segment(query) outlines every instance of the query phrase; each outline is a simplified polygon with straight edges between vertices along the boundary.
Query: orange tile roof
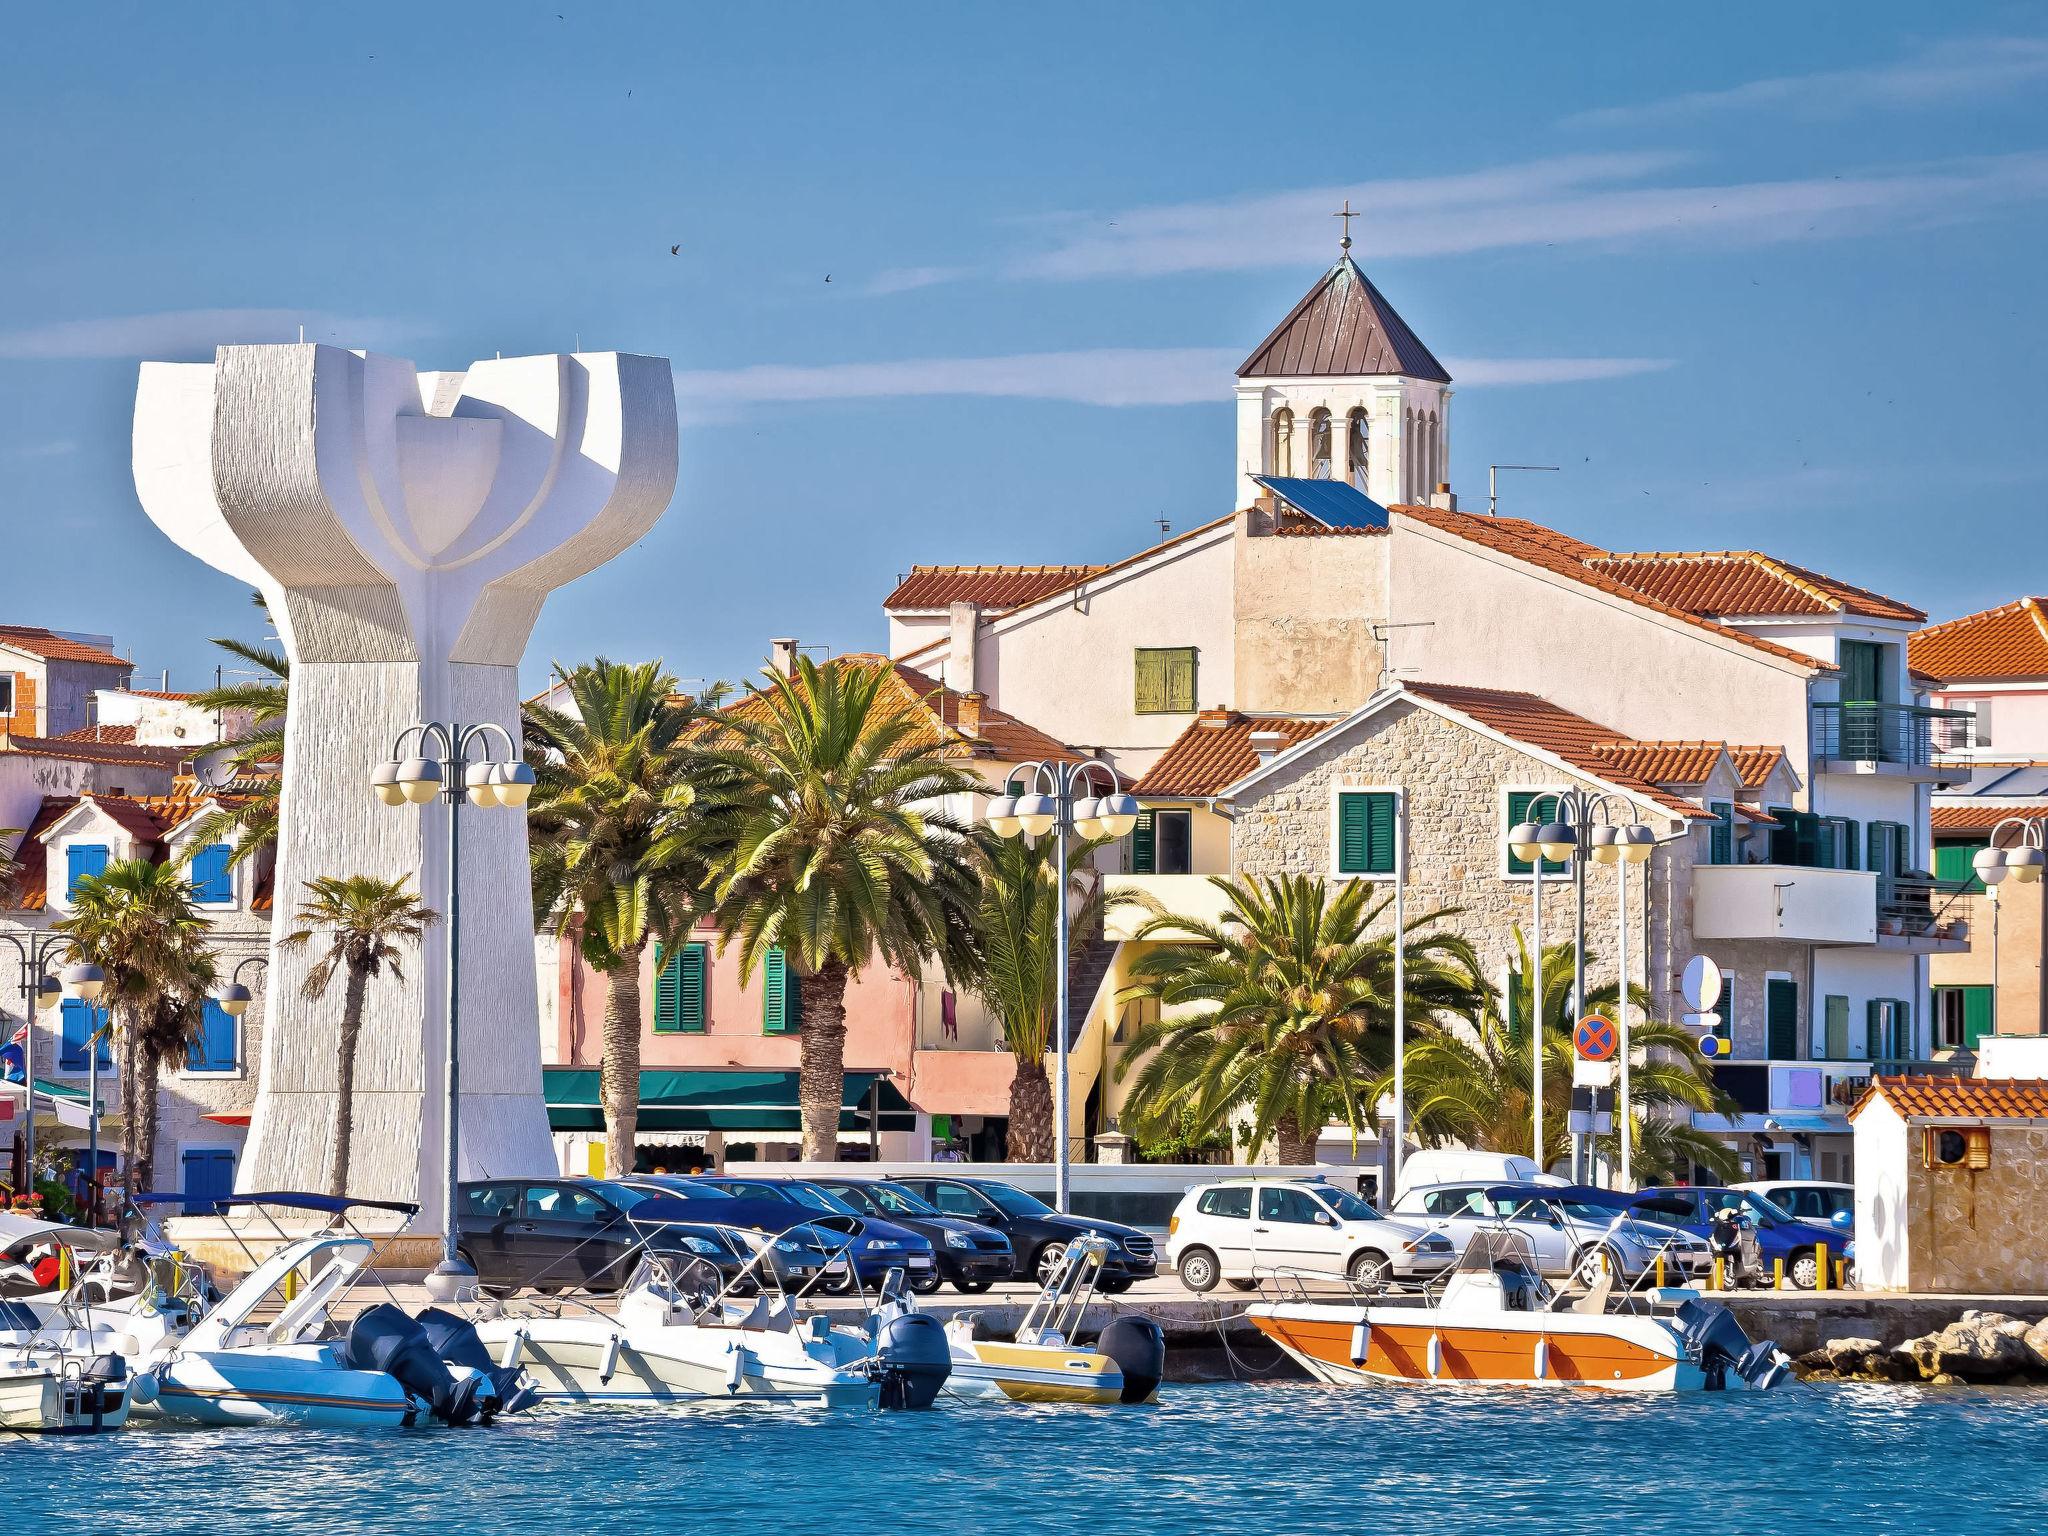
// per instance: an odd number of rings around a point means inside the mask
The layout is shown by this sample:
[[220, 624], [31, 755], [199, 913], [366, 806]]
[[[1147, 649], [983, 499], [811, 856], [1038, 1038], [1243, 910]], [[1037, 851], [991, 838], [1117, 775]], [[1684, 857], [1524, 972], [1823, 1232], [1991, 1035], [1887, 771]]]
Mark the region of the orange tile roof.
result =
[[99, 646], [66, 637], [45, 628], [33, 626], [0, 625], [0, 642], [49, 660], [74, 661], [132, 669], [132, 663]]
[[138, 745], [131, 742], [94, 741], [73, 737], [44, 738], [24, 735], [0, 735], [0, 750], [21, 752], [76, 761], [153, 766], [174, 770], [193, 755], [190, 750], [177, 747]]
[[1922, 629], [1909, 642], [1909, 664], [1950, 682], [1974, 678], [2014, 678], [2048, 676], [2048, 597], [2023, 597], [2012, 603]]
[[1904, 1117], [1959, 1120], [2048, 1119], [2048, 1082], [1948, 1076], [1898, 1077], [1873, 1076], [1865, 1093], [1849, 1111], [1851, 1121], [1876, 1098], [1883, 1098]]
[[1671, 606], [1703, 617], [1848, 614], [1917, 622], [1926, 618], [1921, 610], [1754, 551], [1618, 553], [1593, 563], [1601, 571]]
[[212, 804], [229, 809], [246, 802], [246, 796], [229, 793], [201, 793], [194, 791], [168, 795], [136, 796], [95, 793], [79, 796], [45, 796], [15, 852], [20, 865], [11, 891], [11, 906], [21, 910], [44, 910], [47, 903], [47, 861], [40, 857], [23, 858], [21, 851], [40, 838], [84, 800], [89, 800], [150, 850], [152, 857], [160, 856], [159, 846], [170, 833]]
[[1004, 612], [1067, 589], [1100, 573], [1105, 567], [1097, 565], [916, 565], [884, 601], [885, 610], [944, 608], [957, 601], [973, 602], [993, 612]]
[[1744, 788], [1760, 788], [1785, 756], [1783, 749], [1765, 746], [1737, 745], [1706, 741], [1663, 741], [1633, 740], [1600, 748], [1602, 757], [1641, 779], [1660, 784], [1697, 785], [1705, 782], [1721, 752], [1726, 751]]
[[1255, 732], [1277, 732], [1282, 738], [1281, 751], [1326, 731], [1334, 720], [1265, 715], [1246, 716], [1227, 709], [1204, 711], [1131, 788], [1137, 796], [1206, 798], [1217, 794], [1258, 767], [1260, 759], [1251, 738]]
[[1989, 832], [2001, 821], [2010, 816], [2033, 818], [2048, 816], [2048, 802], [2019, 802], [1986, 800], [1981, 802], [1934, 804], [1931, 809], [1931, 830], [1936, 833], [1951, 832]]
[[97, 724], [62, 734], [49, 739], [59, 742], [82, 742], [91, 743], [134, 744], [138, 727], [132, 724], [122, 725]]
[[1606, 755], [1607, 749], [1638, 746], [1618, 733], [1530, 693], [1412, 682], [1404, 684], [1405, 691], [1460, 712], [1502, 735], [1551, 754], [1587, 775], [1686, 818], [1707, 819], [1711, 813], [1639, 776]]
[[194, 698], [195, 694], [189, 691], [150, 690], [144, 689], [128, 689], [127, 692], [135, 696], [167, 701], [181, 702]]
[[1599, 563], [1613, 558], [1609, 552], [1536, 523], [1511, 517], [1495, 517], [1404, 503], [1389, 510], [1612, 595], [1815, 672], [1830, 672], [1833, 666], [1808, 655], [1715, 622], [1658, 598], [1599, 569]]
[[1371, 537], [1387, 535], [1391, 530], [1384, 526], [1337, 526], [1301, 521], [1285, 523], [1273, 529], [1273, 535], [1279, 537]]

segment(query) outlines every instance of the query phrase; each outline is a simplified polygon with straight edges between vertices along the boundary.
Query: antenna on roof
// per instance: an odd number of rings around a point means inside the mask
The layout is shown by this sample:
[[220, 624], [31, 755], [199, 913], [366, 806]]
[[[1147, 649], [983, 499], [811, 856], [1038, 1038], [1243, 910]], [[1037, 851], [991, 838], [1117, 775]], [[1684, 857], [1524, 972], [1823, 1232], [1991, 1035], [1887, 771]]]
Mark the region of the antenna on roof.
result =
[[1160, 531], [1160, 538], [1162, 543], [1170, 533], [1172, 527], [1170, 520], [1163, 516], [1159, 516], [1152, 520]]
[[1488, 516], [1497, 516], [1497, 474], [1500, 470], [1542, 472], [1560, 472], [1560, 466], [1551, 466], [1520, 464], [1489, 464], [1489, 493]]

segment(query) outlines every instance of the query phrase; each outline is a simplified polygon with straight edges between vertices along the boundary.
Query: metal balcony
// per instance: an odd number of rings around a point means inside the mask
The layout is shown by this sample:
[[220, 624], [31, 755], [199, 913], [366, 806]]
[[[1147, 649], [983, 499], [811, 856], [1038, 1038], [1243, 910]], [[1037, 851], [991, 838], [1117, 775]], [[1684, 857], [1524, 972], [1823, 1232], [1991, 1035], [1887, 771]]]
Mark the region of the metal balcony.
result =
[[1812, 704], [1813, 756], [1819, 770], [1901, 776], [1944, 782], [1956, 769], [1940, 760], [1975, 747], [1975, 716], [1968, 711], [1871, 702], [1829, 702]]

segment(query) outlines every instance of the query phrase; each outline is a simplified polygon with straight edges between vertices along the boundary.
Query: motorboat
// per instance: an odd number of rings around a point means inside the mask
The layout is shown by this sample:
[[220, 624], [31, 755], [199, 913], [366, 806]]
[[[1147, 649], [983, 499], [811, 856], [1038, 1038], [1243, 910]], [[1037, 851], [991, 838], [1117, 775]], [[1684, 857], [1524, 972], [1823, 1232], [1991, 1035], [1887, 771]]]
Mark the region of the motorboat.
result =
[[283, 1241], [184, 1335], [147, 1354], [142, 1362], [158, 1391], [145, 1411], [169, 1420], [202, 1424], [284, 1423], [323, 1427], [403, 1426], [431, 1417], [452, 1424], [489, 1422], [509, 1401], [502, 1375], [488, 1368], [446, 1361], [447, 1338], [437, 1338], [390, 1297], [361, 1311], [345, 1328], [337, 1320], [336, 1307], [366, 1272], [378, 1244], [349, 1220], [350, 1210], [366, 1207], [413, 1217], [416, 1205], [306, 1194], [274, 1193], [231, 1197], [215, 1203], [218, 1211], [257, 1207], [326, 1214], [333, 1225], [316, 1233]]
[[1074, 1237], [1046, 1277], [1013, 1337], [1005, 1339], [977, 1339], [978, 1313], [956, 1315], [944, 1328], [953, 1367], [943, 1391], [958, 1398], [1098, 1404], [1143, 1403], [1154, 1398], [1164, 1371], [1164, 1332], [1151, 1319], [1128, 1314], [1113, 1318], [1090, 1347], [1078, 1343], [1075, 1336], [1114, 1249], [1109, 1239], [1096, 1233]]
[[1770, 1340], [1752, 1343], [1729, 1310], [1685, 1288], [1615, 1290], [1616, 1276], [1604, 1272], [1583, 1292], [1553, 1288], [1542, 1274], [1526, 1236], [1504, 1228], [1476, 1231], [1438, 1294], [1409, 1298], [1319, 1297], [1298, 1286], [1293, 1294], [1256, 1302], [1246, 1312], [1251, 1322], [1318, 1380], [1333, 1384], [1384, 1382], [1577, 1388], [1637, 1392], [1772, 1389], [1785, 1379], [1791, 1362]]
[[802, 1315], [761, 1247], [741, 1273], [727, 1278], [717, 1265], [658, 1239], [667, 1225], [703, 1226], [703, 1204], [656, 1196], [632, 1208], [627, 1217], [644, 1236], [611, 1315], [573, 1297], [524, 1302], [478, 1300], [476, 1331], [498, 1366], [523, 1368], [543, 1399], [560, 1402], [735, 1401], [838, 1407], [920, 1408], [930, 1405], [949, 1368], [944, 1340], [935, 1322], [922, 1316], [869, 1318], [866, 1326], [836, 1325], [822, 1315]]
[[0, 1300], [0, 1429], [26, 1433], [77, 1434], [106, 1432], [124, 1427], [134, 1403], [153, 1395], [154, 1382], [132, 1375], [126, 1356], [115, 1346], [122, 1341], [80, 1326], [60, 1310], [51, 1317], [21, 1301]]

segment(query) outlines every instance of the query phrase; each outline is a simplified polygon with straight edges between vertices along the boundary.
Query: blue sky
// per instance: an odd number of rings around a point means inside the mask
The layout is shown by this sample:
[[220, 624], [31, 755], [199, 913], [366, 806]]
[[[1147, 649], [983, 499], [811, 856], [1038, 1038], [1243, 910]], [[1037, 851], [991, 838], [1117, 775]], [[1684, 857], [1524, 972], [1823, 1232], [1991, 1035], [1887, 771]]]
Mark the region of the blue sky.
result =
[[343, 6], [37, 7], [11, 15], [0, 85], [8, 218], [0, 219], [0, 481], [14, 575], [5, 620], [111, 632], [144, 670], [192, 687], [211, 674], [210, 634], [249, 632], [244, 593], [164, 542], [136, 506], [126, 452], [137, 359], [208, 357], [216, 341], [320, 338], [453, 368], [490, 353], [615, 348], [671, 357], [686, 419], [676, 502], [640, 547], [553, 598], [526, 659], [531, 682], [556, 658], [662, 656], [682, 678], [746, 675], [781, 633], [839, 651], [881, 644], [880, 598], [913, 561], [1104, 561], [1230, 509], [1230, 371], [1334, 257], [1338, 201], [1366, 210], [1356, 254], [1456, 378], [1452, 480], [1470, 505], [1490, 460], [1559, 463], [1564, 474], [1518, 478], [1505, 507], [1616, 548], [1761, 547], [1950, 615], [2048, 585], [2041, 256], [2048, 225], [2048, 6], [1800, 6], [996, 6], [374, 5]]

